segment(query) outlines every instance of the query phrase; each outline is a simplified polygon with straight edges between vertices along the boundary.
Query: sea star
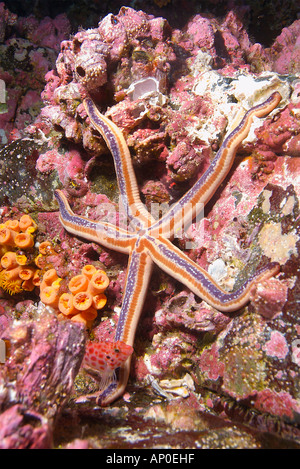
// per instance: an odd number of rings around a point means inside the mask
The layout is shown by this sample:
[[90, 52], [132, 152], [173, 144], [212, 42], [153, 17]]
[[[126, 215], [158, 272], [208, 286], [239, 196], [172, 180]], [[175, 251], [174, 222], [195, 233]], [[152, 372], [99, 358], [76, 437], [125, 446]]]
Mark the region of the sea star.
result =
[[[254, 284], [274, 275], [280, 270], [278, 264], [271, 263], [255, 272], [240, 288], [233, 292], [227, 292], [220, 288], [209, 274], [194, 262], [170, 241], [178, 230], [197, 215], [197, 211], [209, 200], [230, 170], [238, 147], [244, 138], [248, 135], [254, 116], [263, 117], [270, 113], [280, 102], [282, 96], [275, 91], [266, 101], [250, 109], [245, 115], [238, 126], [227, 136], [209, 167], [189, 191], [165, 214], [156, 222], [141, 202], [128, 147], [121, 132], [113, 122], [99, 112], [94, 102], [89, 98], [84, 99], [84, 105], [91, 123], [103, 136], [114, 158], [116, 173], [122, 201], [135, 230], [131, 232], [109, 223], [93, 221], [73, 213], [63, 193], [59, 190], [54, 192], [59, 204], [61, 222], [65, 229], [73, 234], [98, 243], [106, 247], [129, 254], [129, 262], [121, 309], [115, 335], [115, 341], [121, 341], [128, 345], [133, 346], [135, 333], [150, 279], [153, 262], [157, 264], [161, 269], [181, 282], [198, 296], [220, 311], [227, 312], [238, 310], [249, 301], [250, 292]], [[116, 371], [116, 379], [97, 394], [97, 402], [103, 406], [107, 405], [123, 394], [127, 384], [130, 368], [131, 356]]]

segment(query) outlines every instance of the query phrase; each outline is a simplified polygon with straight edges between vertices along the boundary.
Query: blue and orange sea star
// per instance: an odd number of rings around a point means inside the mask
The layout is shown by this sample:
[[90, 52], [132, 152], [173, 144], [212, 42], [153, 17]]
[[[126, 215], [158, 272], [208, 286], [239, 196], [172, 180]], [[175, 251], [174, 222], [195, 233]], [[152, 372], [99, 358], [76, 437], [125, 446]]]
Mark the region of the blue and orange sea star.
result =
[[[242, 141], [248, 134], [254, 116], [261, 117], [266, 116], [280, 103], [281, 95], [275, 91], [267, 100], [249, 110], [239, 124], [225, 139], [210, 166], [189, 191], [165, 214], [157, 221], [153, 219], [140, 200], [139, 193], [128, 148], [122, 133], [114, 123], [99, 112], [94, 102], [89, 98], [84, 99], [84, 105], [92, 125], [102, 134], [113, 156], [121, 198], [135, 230], [131, 232], [109, 223], [93, 221], [73, 213], [63, 193], [59, 190], [54, 192], [59, 204], [61, 222], [65, 229], [73, 234], [98, 243], [106, 247], [129, 254], [129, 261], [123, 300], [115, 335], [115, 341], [121, 341], [128, 345], [133, 345], [136, 330], [150, 278], [153, 263], [157, 264], [161, 269], [181, 282], [197, 295], [220, 311], [227, 312], [238, 310], [249, 301], [249, 295], [254, 283], [259, 282], [276, 274], [279, 270], [278, 264], [272, 263], [255, 272], [237, 291], [227, 292], [219, 287], [210, 275], [174, 245], [171, 241], [176, 231], [197, 215], [197, 210], [210, 199], [230, 170], [238, 147]], [[128, 380], [131, 358], [129, 357], [115, 372], [116, 378], [97, 394], [97, 402], [104, 406], [110, 403], [123, 394]]]

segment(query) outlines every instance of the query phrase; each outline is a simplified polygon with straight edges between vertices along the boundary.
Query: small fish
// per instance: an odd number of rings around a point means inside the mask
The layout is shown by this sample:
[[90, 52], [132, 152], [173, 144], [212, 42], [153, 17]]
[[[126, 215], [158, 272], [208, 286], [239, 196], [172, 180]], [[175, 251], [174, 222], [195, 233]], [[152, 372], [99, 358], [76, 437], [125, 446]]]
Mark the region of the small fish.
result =
[[115, 374], [115, 370], [122, 365], [133, 352], [133, 347], [121, 341], [114, 342], [102, 342], [98, 343], [94, 342], [87, 342], [83, 362], [83, 366], [99, 372], [101, 376], [100, 389], [103, 389], [116, 379]]

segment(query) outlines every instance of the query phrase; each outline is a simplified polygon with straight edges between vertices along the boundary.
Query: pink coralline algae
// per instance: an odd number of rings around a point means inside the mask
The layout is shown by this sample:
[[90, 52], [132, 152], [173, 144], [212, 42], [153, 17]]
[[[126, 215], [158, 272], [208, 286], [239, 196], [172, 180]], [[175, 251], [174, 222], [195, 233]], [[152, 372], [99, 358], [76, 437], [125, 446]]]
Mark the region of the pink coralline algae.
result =
[[281, 391], [277, 393], [270, 390], [266, 390], [265, 392], [261, 393], [260, 397], [256, 401], [256, 406], [260, 411], [279, 416], [288, 419], [293, 419], [294, 416], [293, 411], [297, 411], [298, 414], [300, 410], [297, 400], [291, 398], [289, 392]]
[[[299, 20], [285, 28], [269, 48], [253, 43], [242, 21], [232, 10], [220, 20], [200, 13], [191, 18], [183, 29], [173, 29], [167, 20], [123, 6], [119, 13], [106, 15], [93, 29], [82, 29], [71, 37], [65, 16], [39, 21], [31, 17], [26, 21], [4, 12], [5, 23], [0, 32], [5, 38], [12, 22], [17, 21], [27, 40], [8, 37], [1, 47], [0, 78], [6, 82], [8, 112], [0, 114], [3, 142], [11, 142], [1, 149], [0, 196], [2, 218], [17, 210], [35, 214], [39, 230], [55, 243], [57, 250], [48, 259], [60, 275], [75, 274], [84, 263], [95, 262], [104, 265], [110, 278], [106, 315], [96, 322], [91, 333], [93, 341], [113, 341], [126, 275], [126, 256], [71, 236], [60, 225], [52, 191], [58, 187], [66, 193], [75, 213], [92, 219], [126, 224], [125, 216], [119, 206], [114, 167], [103, 139], [92, 127], [81, 101], [89, 94], [98, 106], [122, 131], [130, 150], [141, 194], [147, 207], [159, 203], [162, 212], [179, 198], [209, 166], [226, 133], [237, 117], [278, 89], [283, 97], [280, 107], [264, 120], [255, 122], [249, 136], [240, 147], [231, 171], [206, 208], [205, 214], [174, 242], [227, 290], [237, 287], [262, 264], [271, 260], [280, 263], [280, 272], [276, 277], [254, 286], [248, 306], [231, 315], [218, 312], [158, 269], [154, 271], [134, 347], [130, 384], [138, 383], [150, 389], [148, 378], [151, 374], [158, 380], [183, 377], [188, 372], [196, 385], [196, 393], [190, 391], [190, 401], [220, 417], [228, 416], [266, 432], [281, 433], [275, 428], [278, 420], [289, 436], [294, 433], [300, 414], [299, 391], [299, 235], [300, 153]], [[26, 447], [47, 447], [52, 445], [54, 422], [58, 412], [66, 406], [73, 391], [79, 400], [86, 389], [94, 386], [80, 369], [86, 334], [78, 325], [60, 322], [32, 296], [11, 301], [2, 292], [0, 302], [0, 336], [12, 343], [9, 359], [0, 369], [0, 424], [3, 447], [13, 447], [15, 439]], [[17, 75], [8, 64], [8, 52], [14, 50], [13, 65], [19, 64]], [[21, 84], [33, 78], [32, 85], [26, 94], [22, 94]], [[43, 107], [36, 106], [44, 77], [46, 81], [42, 94]], [[126, 406], [135, 397], [129, 385]], [[86, 441], [78, 441], [78, 446], [87, 447]], [[157, 409], [152, 409], [155, 415], [165, 415]], [[24, 63], [32, 66], [29, 74]]]
[[65, 14], [61, 14], [53, 19], [46, 17], [40, 21], [32, 15], [28, 17], [19, 19], [18, 24], [18, 29], [22, 35], [24, 35], [34, 44], [52, 49], [58, 51], [60, 47], [60, 43], [70, 34], [70, 24]]
[[0, 449], [43, 449], [51, 447], [52, 443], [52, 434], [45, 418], [40, 414], [34, 411], [28, 411], [23, 405], [16, 404], [3, 412], [0, 416], [0, 437], [1, 441], [0, 445]]
[[0, 43], [3, 42], [3, 41], [5, 37], [6, 29], [16, 24], [17, 20], [17, 15], [12, 13], [7, 9], [6, 9], [5, 5], [2, 1], [0, 4]]
[[[211, 148], [217, 148], [220, 135], [224, 132], [227, 120], [224, 114], [211, 110], [218, 98], [208, 91], [210, 77], [214, 75], [213, 70], [218, 70], [220, 80], [227, 78], [233, 86], [241, 71], [248, 74], [251, 68], [239, 50], [248, 51], [253, 47], [245, 29], [233, 12], [229, 12], [223, 23], [197, 15], [191, 20], [183, 31], [173, 30], [163, 18], [155, 18], [141, 11], [137, 12], [130, 8], [123, 7], [117, 16], [109, 15], [100, 22], [97, 28], [77, 33], [73, 38], [62, 42], [61, 51], [56, 62], [56, 71], [50, 71], [46, 76], [47, 83], [42, 96], [46, 105], [41, 112], [44, 135], [52, 136], [49, 146], [60, 137], [66, 137], [71, 142], [82, 145], [86, 153], [85, 158], [96, 157], [106, 151], [102, 142], [91, 129], [82, 106], [82, 99], [89, 91], [100, 106], [107, 106], [110, 96], [114, 105], [109, 108], [108, 115], [124, 131], [135, 162], [139, 166], [158, 161], [166, 165], [164, 183], [172, 200], [174, 180], [179, 190], [182, 183], [191, 180], [206, 169], [212, 157]], [[290, 118], [294, 121], [285, 134], [279, 131], [281, 141], [273, 142], [268, 154], [262, 144], [257, 155], [256, 173], [273, 171], [273, 160], [283, 146], [297, 148], [298, 120], [296, 115], [292, 118], [292, 106]], [[150, 77], [157, 81], [158, 91], [132, 98], [131, 86]], [[200, 128], [207, 120], [211, 121], [207, 130]], [[180, 76], [178, 71], [188, 66], [189, 70]], [[293, 26], [291, 34], [296, 35], [297, 21]], [[215, 132], [218, 127], [218, 132], [208, 137], [210, 128]], [[117, 73], [112, 72], [118, 62]], [[269, 70], [274, 71], [271, 61]], [[169, 88], [169, 97], [166, 101]]]
[[254, 307], [257, 312], [266, 318], [270, 319], [280, 314], [287, 300], [288, 286], [283, 284], [283, 282], [273, 278], [259, 284], [255, 288], [252, 293], [252, 302]]
[[290, 27], [283, 28], [282, 32], [276, 39], [274, 43], [270, 49], [267, 53], [271, 59], [273, 63], [273, 70], [280, 74], [295, 73], [299, 72], [300, 64], [299, 52], [300, 46], [300, 40], [299, 36], [300, 28], [300, 20], [296, 20]]
[[34, 307], [31, 314], [35, 317], [12, 324], [1, 333], [1, 339], [7, 341], [10, 345], [7, 361], [0, 366], [0, 383], [1, 389], [0, 402], [1, 416], [0, 414], [1, 440], [0, 447], [4, 449], [29, 448], [49, 448], [52, 444], [54, 420], [71, 393], [73, 382], [78, 371], [84, 351], [85, 339], [83, 329], [77, 324], [59, 322], [55, 316], [47, 312], [45, 308], [38, 312]]
[[[40, 111], [42, 103], [40, 94], [44, 86], [44, 76], [54, 66], [55, 60], [61, 41], [70, 34], [70, 24], [65, 15], [60, 15], [53, 20], [48, 17], [40, 21], [33, 17], [21, 18], [5, 9], [4, 3], [0, 3], [0, 78], [5, 84], [6, 97], [4, 110], [0, 108], [0, 142], [3, 144], [21, 137], [23, 130], [35, 120]], [[12, 25], [21, 37], [8, 37]], [[3, 108], [3, 99], [0, 104]]]
[[284, 336], [278, 331], [275, 331], [271, 332], [270, 340], [265, 344], [264, 349], [269, 356], [277, 357], [279, 359], [284, 359], [288, 353], [289, 351], [288, 345]]

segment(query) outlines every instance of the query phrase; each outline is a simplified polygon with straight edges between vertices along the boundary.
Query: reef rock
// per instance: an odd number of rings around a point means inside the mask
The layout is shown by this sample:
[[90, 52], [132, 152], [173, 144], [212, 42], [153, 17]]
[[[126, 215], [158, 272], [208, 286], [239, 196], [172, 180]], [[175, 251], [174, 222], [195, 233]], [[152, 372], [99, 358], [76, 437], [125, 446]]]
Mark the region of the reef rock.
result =
[[[0, 2], [0, 107], [0, 143], [5, 144], [23, 136], [24, 128], [33, 123], [39, 114], [42, 104], [41, 95], [45, 82], [45, 74], [54, 67], [57, 54], [61, 41], [70, 34], [70, 24], [65, 15], [60, 15], [54, 19], [47, 17], [40, 21], [33, 17], [19, 18], [5, 9], [4, 4]], [[19, 37], [9, 37], [8, 33], [12, 25], [18, 33]]]
[[0, 366], [0, 399], [1, 447], [13, 449], [20, 448], [48, 448], [51, 442], [54, 421], [71, 394], [74, 379], [78, 372], [84, 352], [85, 336], [83, 328], [79, 325], [71, 322], [58, 321], [54, 313], [49, 313], [41, 306], [39, 311], [32, 310], [35, 319], [22, 319], [10, 324], [1, 334], [1, 338], [7, 345], [7, 354], [5, 362]]
[[[191, 430], [194, 416], [199, 410], [246, 423], [260, 431], [278, 435], [300, 444], [296, 428], [300, 413], [299, 388], [299, 198], [300, 191], [299, 168], [300, 105], [299, 94], [299, 20], [285, 28], [269, 48], [253, 43], [242, 22], [232, 10], [220, 19], [197, 13], [182, 30], [171, 28], [167, 20], [123, 6], [117, 15], [108, 14], [93, 28], [79, 31], [70, 38], [60, 33], [48, 41], [23, 25], [27, 39], [8, 38], [2, 49], [0, 78], [5, 81], [8, 92], [8, 109], [0, 116], [3, 120], [2, 141], [10, 144], [1, 149], [0, 196], [1, 213], [19, 210], [35, 214], [42, 236], [52, 236], [60, 247], [53, 262], [63, 272], [74, 272], [84, 259], [105, 264], [111, 280], [108, 290], [108, 309], [92, 331], [95, 337], [105, 340], [113, 337], [126, 276], [126, 257], [71, 236], [60, 227], [52, 195], [57, 186], [65, 191], [75, 212], [92, 219], [125, 222], [123, 213], [116, 210], [118, 195], [113, 163], [103, 139], [92, 127], [81, 102], [89, 94], [103, 113], [119, 126], [129, 146], [139, 186], [147, 206], [159, 202], [161, 211], [180, 198], [211, 163], [226, 134], [236, 126], [245, 112], [278, 90], [282, 96], [281, 104], [265, 119], [256, 119], [247, 138], [239, 149], [232, 170], [205, 209], [202, 219], [198, 220], [175, 243], [227, 290], [236, 287], [262, 263], [277, 261], [281, 271], [275, 278], [254, 286], [248, 306], [231, 315], [218, 312], [157, 269], [153, 276], [134, 346], [131, 381], [152, 388], [165, 399], [170, 399], [167, 382], [174, 378], [180, 385], [180, 402], [188, 397], [195, 407], [189, 418], [172, 422], [172, 430], [181, 426]], [[4, 446], [13, 447], [15, 432], [20, 446], [45, 447], [51, 439], [52, 419], [66, 404], [84, 350], [84, 334], [78, 325], [62, 322], [46, 311], [32, 318], [12, 322], [14, 301], [2, 295], [0, 325], [1, 337], [12, 342], [8, 360], [0, 369], [0, 401]], [[16, 107], [22, 93], [21, 81], [29, 74], [37, 75], [30, 95], [23, 97], [22, 107]], [[44, 74], [46, 82], [42, 95], [43, 107], [27, 119], [28, 106], [37, 99]], [[150, 410], [147, 418], [159, 421], [168, 414], [159, 406]], [[89, 386], [81, 374], [76, 379], [76, 398]], [[20, 71], [19, 84], [8, 63], [10, 55]], [[130, 391], [118, 404], [124, 410], [131, 397]], [[27, 426], [27, 439], [21, 440], [21, 429]], [[56, 19], [47, 23], [52, 36]], [[59, 17], [58, 23], [65, 32], [67, 24]], [[167, 409], [186, 408], [172, 403]], [[14, 126], [8, 116], [17, 115]], [[31, 20], [38, 30], [42, 25]], [[57, 43], [62, 40], [57, 57]]]

